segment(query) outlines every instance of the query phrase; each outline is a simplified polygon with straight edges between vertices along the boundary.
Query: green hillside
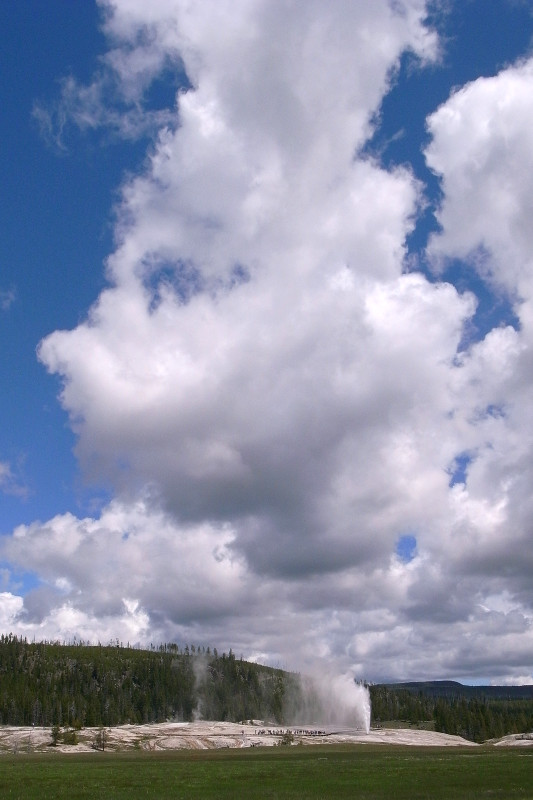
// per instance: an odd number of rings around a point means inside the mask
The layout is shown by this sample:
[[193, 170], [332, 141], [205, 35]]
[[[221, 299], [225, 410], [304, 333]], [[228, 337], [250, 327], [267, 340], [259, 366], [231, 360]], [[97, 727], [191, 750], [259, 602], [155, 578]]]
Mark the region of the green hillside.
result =
[[372, 717], [374, 726], [394, 721], [412, 725], [430, 723], [437, 731], [460, 736], [473, 741], [480, 742], [510, 734], [533, 732], [533, 686], [487, 686], [465, 686], [457, 682], [444, 681], [374, 685], [370, 687], [372, 703]]
[[[258, 719], [281, 723], [297, 722], [295, 709], [309, 706], [310, 696], [305, 695], [299, 675], [238, 659], [232, 652], [219, 654], [215, 649], [165, 644], [147, 650], [120, 645], [94, 646], [85, 644], [35, 643], [7, 634], [0, 638], [0, 724], [74, 727], [113, 726], [118, 724], [160, 722], [171, 719], [188, 721], [198, 717], [211, 720], [234, 721]], [[533, 687], [469, 687], [453, 682], [418, 683], [373, 685], [369, 687], [372, 701], [372, 725], [390, 724], [425, 726], [480, 742], [512, 733], [533, 731]]]
[[155, 722], [172, 719], [189, 721], [196, 715], [209, 719], [236, 721], [253, 718], [283, 721], [283, 697], [288, 687], [297, 684], [297, 678], [289, 673], [237, 659], [231, 651], [220, 655], [214, 650], [169, 644], [146, 650], [120, 646], [91, 646], [83, 644], [34, 643], [9, 635], [0, 637], [0, 724], [53, 726], [92, 726]]

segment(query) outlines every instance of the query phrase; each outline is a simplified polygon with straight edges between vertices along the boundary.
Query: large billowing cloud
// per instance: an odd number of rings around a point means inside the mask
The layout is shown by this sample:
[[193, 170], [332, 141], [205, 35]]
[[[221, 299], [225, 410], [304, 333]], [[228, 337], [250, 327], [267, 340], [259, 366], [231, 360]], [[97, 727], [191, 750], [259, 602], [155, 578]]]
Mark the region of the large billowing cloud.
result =
[[429, 165], [443, 176], [442, 232], [429, 244], [432, 258], [473, 257], [483, 277], [499, 284], [515, 302], [522, 329], [500, 328], [458, 353], [476, 298], [404, 270], [405, 239], [415, 222], [422, 189], [408, 169], [386, 170], [360, 153], [401, 52], [410, 47], [424, 60], [436, 54], [435, 37], [424, 28], [424, 3], [280, 2], [115, 2], [106, 4], [108, 33], [113, 45], [105, 63], [126, 96], [139, 104], [150, 80], [161, 70], [184, 65], [192, 88], [178, 95], [171, 123], [160, 131], [143, 171], [124, 184], [117, 212], [116, 249], [107, 262], [110, 284], [76, 330], [53, 332], [39, 347], [41, 362], [65, 381], [61, 401], [78, 436], [77, 454], [87, 478], [112, 486], [115, 498], [96, 520], [63, 516], [17, 529], [4, 550], [11, 563], [37, 572], [43, 585], [22, 600], [7, 594], [0, 598], [4, 627], [53, 635], [145, 641], [176, 638], [221, 645], [295, 667], [318, 655], [339, 660], [369, 678], [466, 676], [525, 677], [533, 656], [531, 572], [531, 412], [529, 408], [531, 234], [528, 224], [533, 136], [527, 123], [533, 79], [528, 63], [459, 91], [430, 118]]
[[533, 232], [531, 226], [533, 187], [533, 138], [528, 118], [532, 110], [533, 64], [531, 60], [509, 68], [492, 78], [479, 80], [458, 92], [428, 120], [433, 140], [427, 152], [428, 165], [442, 175], [444, 198], [438, 216], [443, 230], [430, 241], [429, 251], [437, 266], [451, 258], [467, 259], [483, 280], [510, 300], [518, 322], [518, 331], [509, 327], [494, 329], [465, 356], [462, 363], [469, 381], [465, 395], [465, 420], [477, 435], [467, 482], [459, 498], [457, 570], [480, 575], [494, 591], [493, 601], [500, 610], [526, 611], [515, 634], [525, 652], [532, 646], [531, 613], [533, 602], [533, 586], [531, 582], [533, 522], [530, 486], [533, 476], [533, 420], [530, 407], [532, 371]]

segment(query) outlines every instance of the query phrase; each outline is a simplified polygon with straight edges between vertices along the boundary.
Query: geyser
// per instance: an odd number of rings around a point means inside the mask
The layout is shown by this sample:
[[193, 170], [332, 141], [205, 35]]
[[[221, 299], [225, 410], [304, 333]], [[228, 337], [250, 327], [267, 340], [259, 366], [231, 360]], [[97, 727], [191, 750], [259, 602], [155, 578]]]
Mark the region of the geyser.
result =
[[346, 673], [339, 675], [326, 674], [300, 677], [294, 691], [287, 696], [284, 708], [286, 722], [291, 724], [314, 725], [322, 727], [330, 727], [357, 728], [368, 733], [370, 729], [371, 709], [370, 693], [367, 686], [355, 680], [352, 674]]

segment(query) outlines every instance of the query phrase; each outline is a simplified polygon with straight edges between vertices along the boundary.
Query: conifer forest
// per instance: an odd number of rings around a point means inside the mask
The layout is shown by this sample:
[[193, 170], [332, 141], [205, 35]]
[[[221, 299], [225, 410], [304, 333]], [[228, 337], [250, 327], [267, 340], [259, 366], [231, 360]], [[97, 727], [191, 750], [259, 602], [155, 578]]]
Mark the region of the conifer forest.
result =
[[[196, 718], [225, 721], [266, 720], [278, 723], [298, 722], [287, 718], [287, 709], [302, 690], [298, 674], [246, 661], [232, 653], [220, 653], [215, 649], [191, 645], [163, 644], [144, 649], [121, 644], [91, 645], [84, 643], [31, 642], [11, 635], [1, 635], [0, 640], [0, 724], [20, 726], [61, 726], [75, 728], [170, 721], [190, 721]], [[513, 733], [533, 732], [533, 687], [473, 687], [451, 682], [369, 685], [372, 707], [372, 726], [395, 724], [430, 727], [435, 730], [479, 742]]]

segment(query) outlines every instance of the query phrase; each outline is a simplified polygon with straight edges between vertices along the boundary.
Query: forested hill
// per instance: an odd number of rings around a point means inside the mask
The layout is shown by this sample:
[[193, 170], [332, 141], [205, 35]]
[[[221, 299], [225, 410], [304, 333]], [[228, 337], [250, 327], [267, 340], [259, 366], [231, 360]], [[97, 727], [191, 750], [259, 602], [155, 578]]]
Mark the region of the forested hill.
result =
[[[127, 723], [161, 722], [169, 719], [189, 721], [196, 717], [214, 720], [236, 721], [258, 719], [281, 723], [298, 722], [298, 710], [310, 705], [311, 696], [302, 687], [299, 675], [237, 659], [232, 652], [219, 654], [215, 649], [167, 644], [143, 650], [121, 645], [93, 646], [83, 644], [35, 643], [9, 635], [0, 637], [0, 724], [75, 727], [109, 726]], [[450, 681], [369, 686], [372, 703], [372, 725], [389, 724], [429, 726], [446, 733], [458, 734], [474, 741], [533, 731], [533, 687], [468, 687]]]
[[454, 699], [464, 698], [471, 699], [495, 699], [500, 700], [523, 699], [533, 699], [533, 685], [515, 685], [507, 686], [479, 685], [475, 686], [462, 684], [455, 681], [433, 681], [429, 682], [409, 682], [390, 684], [385, 685], [392, 689], [399, 690], [404, 689], [417, 694], [421, 693], [427, 696]]
[[370, 687], [372, 706], [372, 719], [374, 725], [396, 722], [412, 725], [432, 726], [437, 731], [460, 736], [478, 742], [511, 734], [529, 733], [533, 731], [533, 686], [467, 686], [454, 682], [433, 682], [407, 683], [374, 685]]
[[206, 719], [239, 721], [254, 718], [282, 722], [285, 693], [298, 691], [299, 680], [294, 674], [237, 659], [232, 652], [219, 654], [216, 650], [168, 644], [147, 650], [121, 646], [91, 646], [83, 644], [34, 643], [9, 635], [0, 637], [0, 724], [50, 726], [55, 725], [76, 727], [155, 722], [171, 719], [188, 721], [198, 715]]

